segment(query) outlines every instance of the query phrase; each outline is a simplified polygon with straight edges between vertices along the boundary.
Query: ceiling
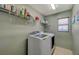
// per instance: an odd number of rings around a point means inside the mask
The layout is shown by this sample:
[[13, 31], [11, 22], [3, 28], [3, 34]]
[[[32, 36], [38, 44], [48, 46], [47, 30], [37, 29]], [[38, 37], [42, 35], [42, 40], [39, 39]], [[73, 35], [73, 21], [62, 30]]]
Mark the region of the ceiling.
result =
[[30, 4], [31, 7], [35, 9], [43, 15], [45, 16], [58, 13], [64, 11], [72, 9], [72, 4], [55, 4], [56, 8], [57, 9], [53, 10], [50, 4]]

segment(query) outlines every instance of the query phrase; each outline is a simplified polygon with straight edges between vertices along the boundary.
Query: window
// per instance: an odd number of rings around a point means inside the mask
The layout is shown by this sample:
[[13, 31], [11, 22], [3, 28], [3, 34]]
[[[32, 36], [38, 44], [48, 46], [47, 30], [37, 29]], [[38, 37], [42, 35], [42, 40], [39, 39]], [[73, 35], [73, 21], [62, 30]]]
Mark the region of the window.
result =
[[61, 18], [63, 19], [58, 19], [58, 31], [68, 31], [68, 19], [70, 18]]

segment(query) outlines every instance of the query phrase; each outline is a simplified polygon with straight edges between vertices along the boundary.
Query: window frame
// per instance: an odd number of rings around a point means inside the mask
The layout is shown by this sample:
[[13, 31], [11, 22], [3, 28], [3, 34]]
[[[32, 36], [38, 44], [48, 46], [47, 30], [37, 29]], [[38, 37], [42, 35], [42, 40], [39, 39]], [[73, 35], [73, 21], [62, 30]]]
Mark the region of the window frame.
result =
[[[59, 18], [57, 19], [57, 31], [60, 32], [69, 32], [69, 17], [61, 17], [63, 18]], [[65, 18], [68, 18], [68, 24], [63, 24], [59, 25], [58, 23], [59, 21], [58, 20], [63, 19]], [[58, 30], [59, 26], [65, 26], [63, 25], [68, 25], [68, 31], [59, 31], [59, 28]]]

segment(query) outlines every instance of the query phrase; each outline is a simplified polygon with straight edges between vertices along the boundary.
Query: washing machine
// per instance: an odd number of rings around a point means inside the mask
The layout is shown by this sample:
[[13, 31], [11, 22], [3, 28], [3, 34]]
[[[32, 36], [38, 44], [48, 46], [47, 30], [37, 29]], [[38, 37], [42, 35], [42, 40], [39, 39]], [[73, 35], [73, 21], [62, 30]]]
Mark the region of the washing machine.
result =
[[[54, 34], [45, 33], [43, 32], [35, 31], [31, 33], [28, 35], [28, 55], [51, 55], [53, 53], [51, 51], [53, 47], [54, 43], [53, 44], [52, 46], [52, 39], [54, 36]], [[54, 42], [54, 39], [53, 40]]]

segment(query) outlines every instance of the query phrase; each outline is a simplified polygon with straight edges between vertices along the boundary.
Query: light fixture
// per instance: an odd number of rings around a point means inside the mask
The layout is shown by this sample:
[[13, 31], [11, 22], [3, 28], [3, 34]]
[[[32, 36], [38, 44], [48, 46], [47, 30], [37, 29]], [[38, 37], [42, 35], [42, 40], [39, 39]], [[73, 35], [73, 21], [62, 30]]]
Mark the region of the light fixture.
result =
[[54, 4], [51, 4], [52, 9], [55, 10], [56, 8]]

